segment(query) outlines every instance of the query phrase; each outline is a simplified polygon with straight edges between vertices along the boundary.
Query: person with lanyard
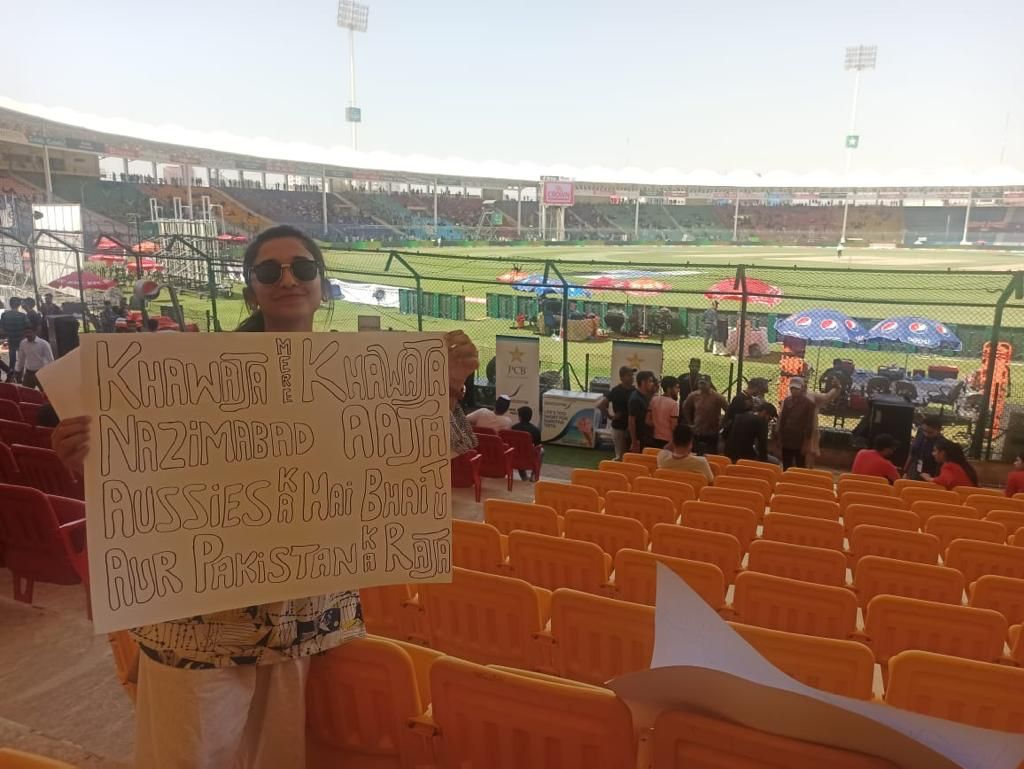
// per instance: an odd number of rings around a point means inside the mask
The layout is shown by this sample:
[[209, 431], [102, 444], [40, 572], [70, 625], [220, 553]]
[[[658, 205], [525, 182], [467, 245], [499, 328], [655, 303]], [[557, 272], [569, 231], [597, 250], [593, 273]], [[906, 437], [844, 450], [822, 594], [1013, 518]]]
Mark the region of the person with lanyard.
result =
[[[140, 627], [130, 631], [141, 648], [137, 689], [135, 765], [154, 769], [305, 769], [305, 687], [311, 657], [365, 634], [357, 591], [341, 592], [246, 607]], [[312, 332], [315, 311], [330, 298], [323, 255], [316, 243], [294, 227], [276, 226], [262, 232], [250, 243], [243, 258], [244, 298], [252, 314], [237, 329], [242, 332]], [[61, 420], [51, 440], [62, 463], [80, 474], [95, 431], [91, 415]], [[449, 363], [449, 404], [456, 407], [466, 376], [478, 367], [477, 349], [465, 334], [457, 330], [446, 335]]]
[[628, 452], [630, 445], [630, 441], [628, 429], [628, 401], [635, 387], [634, 380], [636, 369], [628, 366], [622, 366], [619, 370], [619, 384], [612, 388], [597, 404], [598, 410], [610, 421], [616, 460], [621, 461], [624, 454]]
[[943, 427], [941, 419], [937, 416], [932, 415], [925, 417], [917, 434], [911, 443], [907, 459], [903, 469], [905, 476], [911, 479], [922, 479], [924, 475], [935, 476], [939, 474], [939, 465], [934, 456], [933, 451], [937, 443], [943, 439], [942, 431]]
[[933, 455], [940, 468], [939, 474], [935, 477], [927, 473], [921, 473], [921, 479], [932, 482], [945, 489], [950, 490], [959, 487], [978, 487], [978, 476], [976, 471], [967, 460], [962, 447], [958, 444], [943, 438], [937, 441], [933, 450]]
[[628, 427], [630, 438], [630, 452], [639, 453], [645, 448], [654, 446], [653, 426], [651, 422], [650, 401], [657, 391], [658, 387], [658, 380], [653, 371], [642, 371], [637, 374], [636, 381], [636, 387], [630, 395], [627, 407], [628, 417]]

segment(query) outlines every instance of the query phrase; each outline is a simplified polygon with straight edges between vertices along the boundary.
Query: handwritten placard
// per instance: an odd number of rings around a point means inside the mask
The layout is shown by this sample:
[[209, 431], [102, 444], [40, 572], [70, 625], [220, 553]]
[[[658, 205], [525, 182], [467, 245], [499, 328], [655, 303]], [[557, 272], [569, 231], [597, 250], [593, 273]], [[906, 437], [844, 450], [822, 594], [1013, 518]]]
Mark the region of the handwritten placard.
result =
[[87, 335], [81, 340], [85, 411], [94, 416], [92, 442], [86, 465], [87, 527], [94, 626], [100, 632], [251, 605], [382, 584], [448, 581], [451, 564], [448, 383], [446, 349], [440, 335], [379, 333], [341, 334], [233, 334]]

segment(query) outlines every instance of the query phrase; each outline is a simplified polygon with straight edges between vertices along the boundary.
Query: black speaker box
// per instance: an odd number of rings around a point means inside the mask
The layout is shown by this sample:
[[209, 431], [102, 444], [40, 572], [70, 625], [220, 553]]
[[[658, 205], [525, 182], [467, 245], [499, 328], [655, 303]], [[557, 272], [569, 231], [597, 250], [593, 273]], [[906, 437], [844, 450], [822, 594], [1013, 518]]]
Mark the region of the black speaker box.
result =
[[61, 357], [79, 346], [79, 320], [72, 315], [56, 315], [48, 318], [50, 341], [55, 358]]
[[888, 434], [894, 437], [898, 443], [893, 461], [900, 468], [906, 463], [912, 434], [915, 408], [901, 397], [887, 394], [879, 394], [869, 397], [868, 432], [868, 445], [872, 448], [874, 439], [877, 435]]

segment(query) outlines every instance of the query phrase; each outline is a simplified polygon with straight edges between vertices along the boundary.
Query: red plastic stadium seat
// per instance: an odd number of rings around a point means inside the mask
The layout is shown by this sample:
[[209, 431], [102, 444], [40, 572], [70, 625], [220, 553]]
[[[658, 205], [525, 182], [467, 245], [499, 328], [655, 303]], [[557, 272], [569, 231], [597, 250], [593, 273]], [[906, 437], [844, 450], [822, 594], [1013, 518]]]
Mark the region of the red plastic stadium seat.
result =
[[507, 478], [507, 487], [511, 492], [513, 484], [513, 459], [514, 449], [508, 447], [497, 435], [477, 434], [478, 450], [481, 457], [480, 468], [480, 475], [491, 478]]
[[84, 500], [84, 485], [81, 478], [77, 478], [62, 464], [53, 450], [21, 445], [15, 445], [12, 450], [24, 483], [45, 493], [75, 499]]
[[499, 432], [499, 436], [506, 445], [513, 449], [512, 462], [513, 469], [532, 472], [532, 480], [537, 480], [541, 477], [542, 457], [542, 448], [533, 444], [532, 436], [527, 432], [512, 430], [503, 430]]
[[473, 487], [475, 491], [475, 500], [480, 503], [482, 486], [480, 468], [481, 456], [475, 451], [471, 450], [451, 459], [450, 464], [452, 487], [461, 488]]

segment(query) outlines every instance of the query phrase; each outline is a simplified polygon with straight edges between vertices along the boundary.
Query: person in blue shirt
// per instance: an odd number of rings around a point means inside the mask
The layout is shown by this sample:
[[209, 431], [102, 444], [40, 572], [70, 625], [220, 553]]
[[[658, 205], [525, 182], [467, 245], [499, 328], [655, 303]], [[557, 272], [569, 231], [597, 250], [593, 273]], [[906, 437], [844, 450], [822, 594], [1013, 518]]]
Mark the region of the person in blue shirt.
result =
[[939, 465], [933, 455], [933, 450], [938, 442], [943, 438], [942, 431], [943, 426], [940, 418], [936, 416], [927, 416], [923, 421], [920, 429], [911, 444], [906, 463], [903, 469], [905, 477], [916, 480], [920, 479], [922, 474], [936, 476], [939, 472]]

